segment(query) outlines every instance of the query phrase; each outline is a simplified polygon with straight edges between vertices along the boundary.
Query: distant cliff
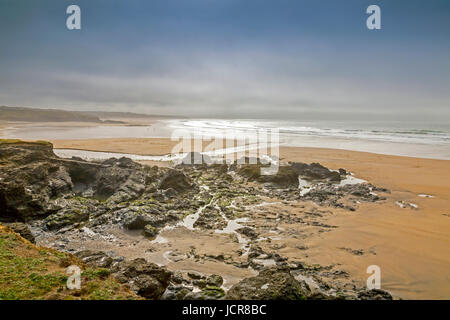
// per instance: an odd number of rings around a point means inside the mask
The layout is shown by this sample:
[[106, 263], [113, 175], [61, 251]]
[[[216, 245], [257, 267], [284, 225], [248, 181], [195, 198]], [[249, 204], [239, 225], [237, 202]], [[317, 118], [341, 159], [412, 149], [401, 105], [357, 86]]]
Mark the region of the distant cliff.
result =
[[52, 109], [38, 109], [32, 108], [12, 107], [0, 106], [0, 120], [7, 121], [16, 121], [39, 122], [61, 122], [68, 121], [91, 122], [101, 122], [98, 116], [90, 114], [86, 114], [81, 112], [60, 110]]

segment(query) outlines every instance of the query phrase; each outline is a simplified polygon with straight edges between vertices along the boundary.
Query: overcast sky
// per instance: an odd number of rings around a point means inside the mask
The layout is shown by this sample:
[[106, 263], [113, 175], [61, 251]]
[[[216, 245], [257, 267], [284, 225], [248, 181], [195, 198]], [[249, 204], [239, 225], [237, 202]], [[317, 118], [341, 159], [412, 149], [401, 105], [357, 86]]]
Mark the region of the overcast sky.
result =
[[[402, 115], [408, 118], [432, 117], [441, 120], [450, 120], [450, 0], [441, 1], [311, 0], [89, 0], [55, 1], [0, 0], [0, 105], [55, 108], [78, 110], [127, 111], [155, 114], [180, 114], [193, 117], [298, 118], [314, 115], [335, 114], [350, 118], [359, 114]], [[371, 4], [379, 4], [382, 12], [382, 29], [373, 31], [366, 29], [366, 8]], [[66, 7], [75, 3], [81, 7], [82, 30], [69, 31], [66, 27]]]

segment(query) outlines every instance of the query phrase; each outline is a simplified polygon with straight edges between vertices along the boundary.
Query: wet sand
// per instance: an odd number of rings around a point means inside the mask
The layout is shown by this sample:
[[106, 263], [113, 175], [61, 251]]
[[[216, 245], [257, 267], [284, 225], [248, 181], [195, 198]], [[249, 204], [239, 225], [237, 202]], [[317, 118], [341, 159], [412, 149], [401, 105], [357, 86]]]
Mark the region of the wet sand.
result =
[[[338, 264], [361, 281], [367, 280], [366, 268], [373, 264], [380, 266], [382, 275], [382, 287], [401, 297], [408, 299], [450, 299], [450, 161], [382, 155], [369, 153], [329, 149], [281, 147], [280, 154], [282, 161], [318, 162], [333, 169], [344, 168], [351, 171], [357, 176], [379, 186], [389, 188], [392, 192], [382, 205], [370, 203], [361, 205], [357, 211], [349, 213], [342, 210], [332, 209], [333, 213], [328, 222], [339, 227], [331, 231], [306, 238], [307, 254], [301, 257], [309, 263], [318, 263], [323, 265]], [[53, 140], [55, 148], [69, 148], [96, 151], [125, 152], [146, 155], [162, 155], [170, 153], [173, 147], [177, 142], [163, 139], [101, 139], [79, 140]], [[355, 255], [339, 248], [362, 249], [371, 254]], [[402, 208], [395, 203], [401, 201], [417, 205], [418, 209], [411, 207]], [[289, 249], [279, 251], [289, 256]], [[432, 198], [418, 195], [432, 195]]]
[[[314, 262], [324, 264], [338, 262], [362, 279], [367, 279], [366, 268], [372, 264], [380, 266], [382, 275], [382, 286], [404, 298], [417, 299], [450, 299], [450, 216], [445, 215], [450, 213], [450, 161], [391, 156], [349, 151], [306, 148], [282, 148], [280, 152], [283, 158], [290, 161], [317, 162], [335, 169], [342, 167], [354, 172], [357, 176], [379, 186], [392, 190], [386, 202], [381, 206], [373, 203], [363, 204], [356, 212], [339, 214], [328, 221], [340, 227], [318, 238], [308, 240], [310, 248], [309, 259]], [[367, 251], [373, 248], [377, 255], [354, 256], [343, 250], [335, 250], [339, 247], [348, 247]], [[418, 210], [412, 207], [402, 208], [396, 205], [397, 200], [418, 205]], [[423, 196], [432, 194], [433, 198]]]
[[54, 148], [65, 149], [75, 149], [93, 151], [111, 152], [126, 153], [142, 155], [165, 155], [170, 154], [173, 149], [178, 142], [167, 138], [106, 138], [104, 139], [88, 139], [66, 140], [49, 140], [54, 144]]

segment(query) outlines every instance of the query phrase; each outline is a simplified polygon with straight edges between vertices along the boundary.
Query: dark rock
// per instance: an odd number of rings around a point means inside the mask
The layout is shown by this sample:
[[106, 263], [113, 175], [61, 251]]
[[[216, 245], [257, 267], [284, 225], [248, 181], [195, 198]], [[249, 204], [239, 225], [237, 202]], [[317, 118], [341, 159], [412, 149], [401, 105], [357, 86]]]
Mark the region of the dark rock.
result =
[[131, 211], [131, 213], [124, 218], [122, 224], [124, 227], [130, 230], [140, 230], [144, 229], [146, 225], [150, 224], [152, 220], [150, 216], [146, 214], [142, 214]]
[[391, 294], [386, 291], [378, 289], [371, 289], [373, 290], [369, 290], [363, 291], [358, 294], [358, 298], [362, 300], [393, 300], [393, 298]]
[[51, 144], [44, 142], [25, 142], [19, 141], [13, 142], [9, 140], [0, 140], [0, 164], [2, 168], [0, 172], [0, 220], [8, 222], [26, 221], [47, 215], [47, 207], [50, 199], [58, 193], [68, 192], [72, 187], [72, 183], [68, 174], [65, 168], [61, 168], [55, 160], [56, 156], [53, 153]]
[[276, 174], [266, 175], [261, 174], [262, 165], [258, 164], [254, 165], [242, 165], [238, 168], [237, 173], [242, 176], [246, 177], [250, 181], [256, 181], [262, 183], [268, 183], [280, 188], [288, 188], [292, 187], [297, 188], [298, 186], [298, 173], [289, 166], [280, 166]]
[[173, 212], [169, 211], [162, 212], [158, 207], [154, 206], [144, 206], [136, 208], [130, 207], [119, 210], [115, 212], [116, 220], [120, 222], [124, 227], [130, 230], [143, 230], [147, 225], [151, 225], [153, 227], [157, 229], [164, 226], [166, 223], [178, 221], [180, 217]]
[[341, 249], [350, 253], [354, 255], [360, 256], [364, 254], [364, 250], [362, 249], [353, 249], [345, 247], [342, 247], [338, 249]]
[[192, 188], [193, 187], [188, 177], [185, 176], [183, 172], [176, 170], [171, 169], [164, 175], [159, 184], [159, 189], [161, 189], [165, 190], [171, 188], [177, 191], [178, 192], [183, 192], [188, 190]]
[[192, 292], [192, 288], [183, 286], [184, 285], [169, 285], [161, 298], [163, 300], [183, 300], [186, 296]]
[[205, 300], [204, 297], [201, 292], [191, 292], [184, 296], [183, 300]]
[[208, 229], [213, 230], [218, 229], [222, 229], [226, 227], [227, 223], [223, 217], [221, 216], [216, 208], [215, 208], [208, 207], [203, 210], [199, 216], [199, 217], [195, 222], [193, 226], [196, 228]]
[[110, 269], [114, 277], [121, 283], [129, 283], [133, 291], [142, 296], [148, 299], [158, 299], [162, 296], [169, 284], [172, 273], [164, 267], [160, 267], [153, 263], [148, 263], [144, 258], [140, 258], [130, 261], [123, 261], [116, 264]]
[[249, 239], [254, 240], [258, 238], [258, 233], [253, 229], [249, 227], [244, 227], [236, 229], [236, 232], [243, 234], [249, 238]]
[[307, 298], [309, 300], [337, 300], [337, 298], [331, 295], [328, 295], [320, 291], [317, 290], [312, 292], [311, 293]]
[[223, 282], [223, 278], [219, 275], [214, 274], [209, 276], [208, 276], [206, 280], [207, 285], [211, 286], [220, 287], [222, 286]]
[[225, 293], [223, 289], [216, 287], [208, 286], [199, 292], [191, 292], [185, 296], [184, 296], [183, 300], [217, 300], [222, 299], [225, 295]]
[[86, 250], [82, 250], [75, 253], [75, 255], [79, 258], [89, 266], [93, 268], [108, 268], [112, 265], [113, 261], [114, 260], [105, 253], [101, 251]]
[[143, 274], [136, 276], [131, 284], [131, 289], [139, 295], [148, 299], [159, 299], [165, 291], [165, 288], [158, 280], [151, 276], [146, 274]]
[[307, 164], [303, 163], [291, 163], [291, 168], [299, 175], [303, 178], [307, 180], [327, 180], [335, 182], [339, 182], [341, 180], [339, 172], [332, 171], [318, 163]]
[[181, 160], [182, 165], [209, 165], [213, 163], [212, 159], [207, 155], [202, 154], [198, 152], [190, 152]]
[[217, 300], [221, 299], [225, 296], [225, 292], [222, 288], [214, 286], [208, 286], [202, 290], [201, 293], [202, 295], [205, 300]]
[[149, 238], [153, 238], [157, 236], [158, 233], [158, 229], [149, 224], [147, 224], [144, 228], [144, 235]]
[[301, 197], [304, 200], [309, 200], [324, 205], [328, 205], [354, 211], [354, 207], [339, 202], [342, 198], [348, 197], [352, 200], [357, 201], [374, 202], [386, 199], [372, 192], [376, 188], [372, 185], [367, 183], [349, 184], [341, 186], [329, 183], [327, 184], [321, 184], [315, 185], [313, 189]]
[[15, 232], [19, 234], [24, 238], [31, 242], [31, 243], [35, 243], [35, 239], [29, 228], [26, 224], [22, 223], [11, 223], [6, 225]]
[[200, 279], [204, 277], [199, 273], [195, 272], [188, 272], [188, 274], [187, 274], [189, 278], [194, 279]]
[[171, 281], [174, 283], [179, 284], [181, 284], [182, 283], [184, 279], [182, 273], [178, 271], [176, 271], [172, 277]]
[[192, 281], [192, 284], [197, 287], [200, 288], [205, 288], [207, 284], [205, 280], [201, 279], [196, 279]]
[[262, 270], [257, 277], [247, 278], [232, 287], [228, 292], [226, 298], [233, 300], [296, 300], [305, 299], [311, 293], [309, 286], [303, 281], [297, 281], [290, 273], [288, 268], [273, 267]]
[[51, 143], [43, 142], [27, 142], [12, 140], [0, 140], [0, 161], [2, 168], [0, 175], [0, 220], [8, 222], [20, 222], [43, 218], [56, 212], [60, 209], [54, 204], [59, 200], [75, 195], [93, 197], [102, 200], [107, 199], [113, 203], [118, 203], [135, 199], [145, 191], [147, 181], [155, 181], [156, 174], [155, 170], [149, 170], [127, 158], [115, 159], [108, 159], [101, 163], [84, 161], [78, 158], [66, 159], [58, 158], [53, 152]]
[[61, 228], [67, 226], [73, 226], [78, 223], [86, 221], [89, 219], [90, 212], [89, 207], [85, 206], [81, 206], [77, 207], [75, 205], [72, 207], [64, 208], [57, 213], [49, 216], [45, 219], [46, 225], [48, 229], [52, 230]]

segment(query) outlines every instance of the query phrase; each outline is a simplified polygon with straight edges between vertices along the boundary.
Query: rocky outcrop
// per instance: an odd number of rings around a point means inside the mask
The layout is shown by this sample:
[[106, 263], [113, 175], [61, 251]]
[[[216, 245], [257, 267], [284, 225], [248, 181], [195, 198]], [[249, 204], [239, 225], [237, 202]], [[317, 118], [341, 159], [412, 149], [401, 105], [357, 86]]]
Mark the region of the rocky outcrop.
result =
[[71, 178], [74, 185], [73, 192], [77, 195], [103, 200], [107, 199], [115, 203], [132, 200], [137, 198], [144, 192], [146, 184], [146, 174], [144, 167], [134, 162], [130, 159], [124, 157], [119, 159], [112, 158], [101, 162], [96, 166], [89, 162], [78, 161], [72, 162], [68, 161], [65, 165], [68, 169]]
[[4, 140], [0, 140], [0, 163], [1, 167], [0, 174], [0, 219], [3, 221], [24, 221], [43, 216], [47, 214], [49, 204], [51, 199], [59, 195], [67, 193], [72, 189], [73, 185], [67, 171], [54, 161], [56, 157], [53, 153], [51, 144], [44, 142], [27, 142]]
[[333, 171], [325, 167], [318, 163], [307, 164], [303, 163], [291, 163], [288, 165], [280, 165], [276, 174], [268, 175], [261, 175], [261, 168], [269, 166], [263, 164], [258, 161], [254, 160], [254, 164], [237, 165], [237, 173], [242, 176], [246, 177], [250, 181], [254, 181], [262, 183], [268, 183], [280, 188], [297, 188], [299, 184], [298, 179], [299, 177], [307, 180], [314, 181], [341, 182], [341, 176], [345, 176], [347, 173], [343, 168], [338, 171]]
[[[127, 158], [111, 159], [98, 162], [83, 161], [79, 158], [65, 159], [59, 158], [53, 153], [52, 144], [45, 142], [25, 142], [14, 140], [0, 140], [0, 164], [2, 168], [0, 172], [0, 221], [9, 222], [22, 222], [45, 218], [48, 229], [58, 229], [69, 225], [74, 226], [87, 221], [91, 218], [99, 216], [114, 209], [120, 209], [121, 204], [143, 198], [166, 196], [160, 192], [169, 189], [181, 194], [195, 189], [195, 185], [181, 171], [170, 169], [160, 169], [143, 166]], [[125, 215], [123, 224], [131, 229], [136, 228], [144, 228], [148, 223], [156, 227], [179, 218], [162, 210], [153, 211], [156, 206], [146, 206], [142, 208], [126, 208], [125, 212], [118, 212]]]
[[377, 192], [387, 193], [390, 191], [383, 188], [379, 188], [367, 183], [350, 184], [341, 186], [332, 184], [321, 184], [317, 185], [300, 198], [304, 200], [310, 200], [319, 204], [348, 209], [354, 211], [354, 207], [348, 205], [344, 205], [340, 200], [345, 199], [356, 204], [361, 201], [368, 202], [373, 202], [385, 200], [386, 198], [376, 193]]
[[273, 267], [262, 270], [257, 276], [251, 278], [247, 278], [232, 287], [228, 292], [225, 299], [236, 300], [299, 300], [306, 299], [311, 292], [309, 286], [303, 281], [297, 281], [290, 273], [288, 268]]
[[113, 202], [129, 201], [138, 197], [144, 192], [148, 175], [142, 166], [127, 158], [115, 159], [110, 159], [100, 163], [84, 161], [78, 158], [68, 159], [60, 159], [53, 153], [51, 144], [44, 142], [29, 142], [0, 140], [0, 161], [2, 168], [0, 175], [0, 203], [2, 215], [0, 219], [4, 221], [26, 221], [47, 216], [57, 212], [62, 208], [57, 205], [58, 200], [70, 196], [79, 196], [103, 200], [109, 199]]

